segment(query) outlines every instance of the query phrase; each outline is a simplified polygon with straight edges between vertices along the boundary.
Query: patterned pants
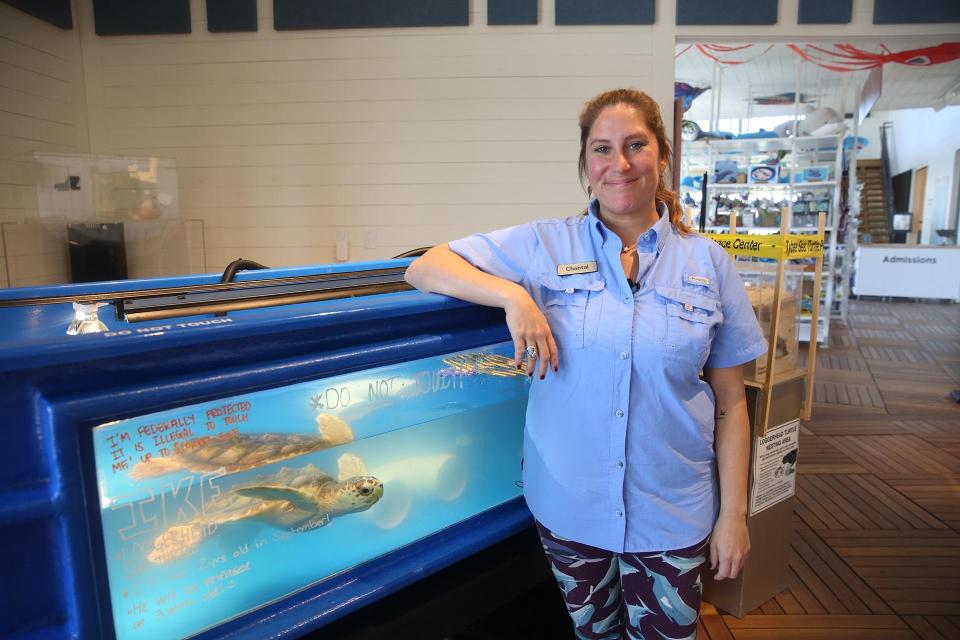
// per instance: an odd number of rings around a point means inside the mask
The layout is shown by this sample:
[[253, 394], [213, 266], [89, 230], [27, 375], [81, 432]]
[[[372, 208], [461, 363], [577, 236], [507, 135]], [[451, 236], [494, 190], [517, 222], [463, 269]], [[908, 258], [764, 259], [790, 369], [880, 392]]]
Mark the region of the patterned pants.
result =
[[615, 553], [557, 537], [538, 522], [537, 526], [543, 546], [573, 621], [577, 638], [584, 640], [695, 640], [702, 593], [701, 574], [706, 564], [709, 538], [691, 547], [670, 551], [647, 553]]

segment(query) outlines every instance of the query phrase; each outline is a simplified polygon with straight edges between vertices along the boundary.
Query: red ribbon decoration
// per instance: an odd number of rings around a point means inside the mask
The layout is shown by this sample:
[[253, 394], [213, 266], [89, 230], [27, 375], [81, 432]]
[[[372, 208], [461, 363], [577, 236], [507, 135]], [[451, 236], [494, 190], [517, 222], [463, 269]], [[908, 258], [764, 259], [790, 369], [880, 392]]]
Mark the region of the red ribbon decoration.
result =
[[[859, 48], [851, 44], [835, 44], [832, 49], [814, 45], [802, 45], [790, 44], [786, 45], [803, 59], [827, 69], [840, 72], [868, 70], [889, 63], [901, 64], [911, 66], [928, 66], [945, 63], [960, 59], [960, 42], [946, 42], [935, 46], [892, 52], [885, 45], [881, 45], [883, 53], [874, 53]], [[752, 61], [763, 55], [772, 48], [772, 44], [754, 57], [747, 59], [733, 59], [723, 55], [747, 50], [756, 45], [735, 45], [699, 44], [687, 46], [674, 57], [679, 57], [694, 47], [704, 55], [722, 64], [737, 65]]]

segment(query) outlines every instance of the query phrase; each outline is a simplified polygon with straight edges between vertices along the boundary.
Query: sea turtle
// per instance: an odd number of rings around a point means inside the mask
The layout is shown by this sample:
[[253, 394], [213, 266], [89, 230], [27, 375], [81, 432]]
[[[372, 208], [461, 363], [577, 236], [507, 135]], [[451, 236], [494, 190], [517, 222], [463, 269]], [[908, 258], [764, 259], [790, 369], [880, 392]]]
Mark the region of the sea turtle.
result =
[[354, 438], [352, 430], [346, 422], [333, 414], [323, 414], [316, 417], [319, 435], [288, 433], [248, 433], [230, 432], [222, 436], [210, 436], [187, 441], [172, 454], [165, 457], [153, 457], [146, 461], [137, 463], [131, 470], [130, 477], [136, 480], [159, 476], [184, 469], [196, 472], [213, 472], [223, 468], [227, 474], [242, 471], [351, 442]]
[[219, 530], [221, 526], [249, 519], [257, 519], [278, 527], [299, 532], [326, 526], [332, 518], [366, 510], [383, 496], [383, 482], [377, 478], [367, 475], [362, 461], [354, 454], [342, 454], [338, 460], [339, 482], [312, 464], [297, 468], [282, 467], [277, 473], [259, 476], [251, 482], [237, 485], [204, 505], [202, 512], [186, 523], [168, 528], [154, 539], [154, 547], [147, 558], [151, 563], [162, 564], [176, 560], [192, 553], [203, 539]]

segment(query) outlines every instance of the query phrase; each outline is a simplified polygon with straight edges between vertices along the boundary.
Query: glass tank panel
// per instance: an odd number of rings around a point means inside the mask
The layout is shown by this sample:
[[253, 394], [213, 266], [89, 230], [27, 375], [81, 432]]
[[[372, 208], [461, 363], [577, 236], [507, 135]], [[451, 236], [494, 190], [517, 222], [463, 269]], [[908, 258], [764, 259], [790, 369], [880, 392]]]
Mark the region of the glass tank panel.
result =
[[[799, 321], [803, 300], [802, 294], [803, 276], [802, 265], [785, 265], [784, 286], [780, 301], [780, 317], [776, 343], [776, 353], [774, 361], [774, 374], [786, 374], [800, 367], [799, 353]], [[756, 314], [765, 338], [769, 341], [772, 321], [776, 280], [776, 265], [771, 263], [749, 262], [738, 262], [738, 269], [746, 290], [747, 295]], [[743, 366], [745, 378], [759, 380], [765, 376], [767, 363], [767, 354], [747, 363]]]
[[121, 639], [186, 637], [420, 539], [519, 496], [523, 423], [529, 380], [513, 363], [513, 343], [502, 344], [189, 405], [95, 427], [94, 450], [105, 550], [116, 635]]

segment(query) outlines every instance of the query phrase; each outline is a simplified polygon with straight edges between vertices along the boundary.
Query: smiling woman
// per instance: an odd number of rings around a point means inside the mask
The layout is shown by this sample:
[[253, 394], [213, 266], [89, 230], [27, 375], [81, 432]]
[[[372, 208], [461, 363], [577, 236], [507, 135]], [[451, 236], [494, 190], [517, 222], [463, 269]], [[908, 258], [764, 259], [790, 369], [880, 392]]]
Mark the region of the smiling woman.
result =
[[590, 191], [599, 199], [601, 216], [633, 219], [640, 224], [649, 228], [658, 218], [655, 205], [655, 196], [659, 173], [666, 167], [666, 160], [661, 158], [657, 141], [638, 112], [625, 104], [618, 104], [607, 108], [598, 116], [590, 130], [590, 137], [587, 142], [586, 160]]
[[737, 576], [750, 549], [745, 520], [749, 434], [741, 366], [767, 349], [733, 262], [715, 242], [691, 233], [681, 222], [679, 205], [665, 178], [672, 156], [657, 103], [639, 90], [619, 89], [601, 94], [586, 104], [581, 114], [580, 174], [593, 198], [583, 214], [470, 236], [433, 248], [407, 268], [406, 279], [416, 287], [503, 309], [515, 348], [515, 364], [533, 377], [525, 423], [523, 490], [579, 638], [636, 637], [689, 637], [694, 633], [700, 604], [700, 576], [708, 561], [719, 579]]

